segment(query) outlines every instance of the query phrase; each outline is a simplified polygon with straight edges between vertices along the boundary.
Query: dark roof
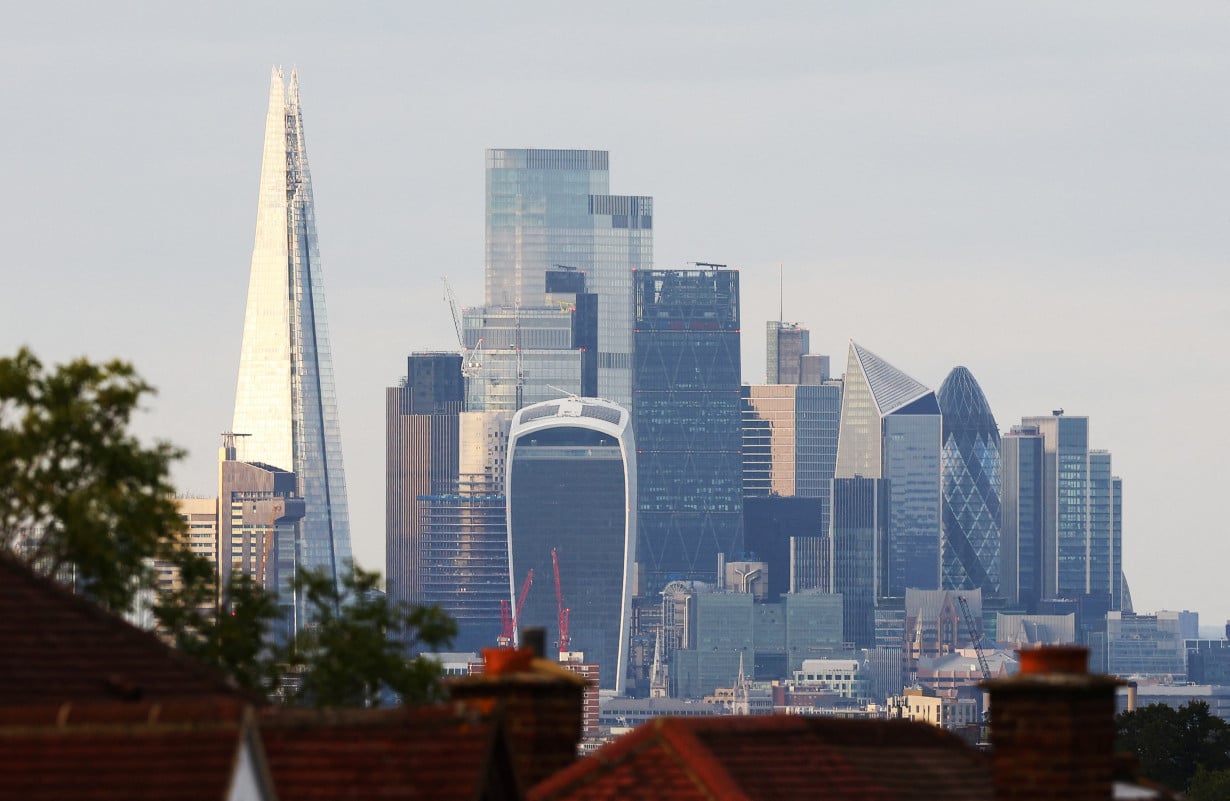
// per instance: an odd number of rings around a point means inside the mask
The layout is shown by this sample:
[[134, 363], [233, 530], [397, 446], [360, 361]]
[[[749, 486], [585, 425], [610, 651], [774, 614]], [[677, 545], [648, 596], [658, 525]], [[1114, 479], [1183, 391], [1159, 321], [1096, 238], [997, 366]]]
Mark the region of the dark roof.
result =
[[4, 714], [6, 724], [0, 727], [0, 798], [30, 801], [130, 801], [134, 799], [157, 799], [161, 801], [226, 801], [235, 776], [241, 750], [251, 741], [246, 725], [234, 722], [155, 724], [125, 722], [127, 705], [108, 704], [114, 710], [123, 709], [119, 721], [110, 721], [96, 708], [93, 723], [48, 726], [9, 725], [7, 709]]
[[0, 708], [74, 702], [164, 699], [225, 695], [253, 703], [261, 701], [238, 690], [223, 677], [174, 650], [151, 632], [143, 631], [50, 580], [32, 573], [27, 567], [8, 555], [0, 555], [0, 692]]
[[955, 736], [930, 725], [900, 721], [867, 721], [787, 716], [660, 718], [644, 725], [529, 790], [529, 801], [563, 799], [670, 798], [674, 801], [721, 798], [773, 801], [809, 797], [846, 801], [912, 799], [958, 801], [990, 798], [992, 785], [989, 759], [968, 748]]
[[379, 710], [306, 710], [267, 708], [260, 717], [261, 739], [279, 801], [314, 801], [318, 799], [455, 799], [459, 801], [493, 801], [520, 799], [501, 725], [491, 716], [481, 716], [450, 705]]

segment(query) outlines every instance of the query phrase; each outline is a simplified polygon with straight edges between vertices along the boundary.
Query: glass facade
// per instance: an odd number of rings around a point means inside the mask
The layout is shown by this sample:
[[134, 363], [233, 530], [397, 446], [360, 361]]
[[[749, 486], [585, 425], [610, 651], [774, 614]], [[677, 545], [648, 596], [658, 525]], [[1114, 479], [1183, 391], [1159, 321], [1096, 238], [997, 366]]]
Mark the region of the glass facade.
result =
[[300, 566], [340, 577], [351, 559], [351, 543], [337, 406], [310, 174], [305, 148], [296, 73], [286, 82], [280, 70], [273, 70], [260, 183], [255, 241], [253, 249], [232, 431], [246, 436], [239, 449], [244, 460], [260, 462], [296, 473], [306, 512], [300, 526]]
[[589, 398], [573, 398], [526, 407], [515, 415], [510, 433], [507, 481], [508, 515], [508, 547], [511, 577], [508, 590], [513, 600], [529, 569], [535, 575], [519, 620], [519, 629], [535, 625], [548, 631], [548, 643], [559, 644], [558, 608], [554, 582], [553, 551], [558, 559], [560, 592], [569, 615], [570, 639], [568, 650], [583, 653], [585, 662], [601, 665], [601, 687], [623, 693], [626, 681], [633, 549], [635, 545], [635, 481], [636, 459], [627, 412], [613, 403]]
[[645, 270], [636, 273], [636, 318], [633, 422], [640, 451], [638, 459], [639, 537], [637, 552], [643, 592], [655, 592], [674, 578], [712, 580], [716, 573], [718, 553], [733, 555], [743, 551], [739, 307], [739, 276], [735, 270]]
[[421, 554], [419, 496], [447, 494], [456, 483], [458, 472], [459, 417], [463, 401], [461, 355], [454, 353], [421, 353], [408, 357], [406, 380], [400, 386], [386, 389], [386, 592], [392, 601], [421, 602], [420, 558]]
[[1008, 601], [1019, 605], [1030, 613], [1037, 612], [1041, 598], [1043, 519], [1044, 454], [1043, 439], [1036, 427], [1015, 426], [1001, 441], [1003, 474], [1002, 480], [1001, 592]]
[[796, 323], [790, 323], [779, 321], [768, 321], [766, 327], [766, 384], [803, 384], [802, 357], [809, 353], [809, 330]]
[[844, 639], [859, 648], [869, 648], [875, 646], [875, 625], [874, 612], [877, 586], [885, 580], [879, 575], [884, 569], [878, 558], [884, 544], [885, 527], [884, 514], [885, 489], [883, 480], [871, 478], [839, 478], [833, 480], [833, 511], [830, 541], [831, 591], [842, 595], [843, 601], [843, 625]]
[[943, 567], [942, 586], [946, 589], [980, 589], [992, 595], [1000, 594], [1001, 496], [1002, 489], [1000, 439], [998, 427], [982, 390], [968, 369], [957, 366], [939, 387], [937, 398], [942, 414]]
[[486, 244], [485, 307], [526, 310], [546, 306], [546, 271], [560, 265], [585, 273], [587, 291], [597, 295], [598, 333], [597, 394], [626, 406], [631, 398], [632, 327], [632, 271], [652, 267], [653, 198], [609, 194], [608, 154], [604, 151], [570, 150], [495, 149], [487, 151], [486, 186]]
[[877, 557], [877, 597], [902, 597], [907, 589], [935, 589], [940, 586], [942, 497], [940, 471], [942, 426], [939, 405], [933, 392], [860, 345], [851, 341], [843, 393], [835, 474], [837, 478], [880, 478], [886, 482], [881, 489], [885, 497], [885, 529]]
[[417, 505], [420, 516], [419, 556], [420, 576], [419, 600], [426, 604], [437, 605], [456, 621], [459, 631], [451, 647], [461, 651], [475, 651], [495, 645], [500, 632], [500, 601], [508, 599], [509, 580], [505, 496], [486, 482], [477, 482], [475, 486], [463, 483], [458, 493], [419, 497]]

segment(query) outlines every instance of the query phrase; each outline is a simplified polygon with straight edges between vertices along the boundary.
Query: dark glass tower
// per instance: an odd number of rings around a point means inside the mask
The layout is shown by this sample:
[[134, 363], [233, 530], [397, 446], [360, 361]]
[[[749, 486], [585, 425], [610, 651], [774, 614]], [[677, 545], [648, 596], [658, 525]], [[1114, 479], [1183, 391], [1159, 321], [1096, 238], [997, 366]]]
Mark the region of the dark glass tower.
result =
[[509, 435], [507, 479], [509, 596], [512, 602], [529, 569], [535, 574], [517, 627], [544, 627], [550, 642], [561, 645], [552, 551], [558, 560], [559, 589], [569, 614], [570, 640], [568, 651], [584, 653], [584, 661], [601, 665], [600, 687], [624, 692], [632, 590], [631, 579], [636, 526], [636, 456], [628, 412], [604, 399], [573, 398], [530, 405], [514, 415]]
[[1037, 613], [1041, 599], [1043, 519], [1044, 445], [1042, 436], [1036, 427], [1015, 426], [1001, 439], [1002, 465], [1001, 593], [1011, 603], [1019, 605], [1028, 613]]
[[457, 479], [459, 422], [464, 396], [461, 356], [455, 353], [422, 353], [409, 356], [404, 384], [386, 389], [386, 586], [389, 597], [397, 601], [422, 602], [421, 587], [420, 496], [447, 494]]
[[743, 551], [739, 306], [739, 273], [730, 269], [705, 270], [645, 270], [635, 273], [634, 423], [640, 454], [638, 458], [639, 536], [637, 551], [642, 594], [657, 592], [673, 578], [714, 580], [719, 552], [732, 555]]
[[951, 371], [939, 388], [937, 398], [941, 410], [943, 446], [941, 467], [943, 500], [942, 521], [942, 589], [979, 589], [996, 597], [1000, 592], [1001, 479], [1000, 436], [996, 422], [982, 390], [968, 368], [958, 366]]

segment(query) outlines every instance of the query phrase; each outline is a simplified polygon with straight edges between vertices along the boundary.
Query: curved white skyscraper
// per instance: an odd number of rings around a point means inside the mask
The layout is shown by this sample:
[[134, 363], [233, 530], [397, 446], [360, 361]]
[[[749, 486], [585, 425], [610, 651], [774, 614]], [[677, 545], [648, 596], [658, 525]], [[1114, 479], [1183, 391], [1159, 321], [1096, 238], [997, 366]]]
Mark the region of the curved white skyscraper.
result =
[[301, 567], [326, 570], [336, 578], [352, 557], [339, 425], [311, 185], [300, 110], [297, 73], [292, 71], [288, 85], [280, 68], [273, 69], [265, 133], [256, 226], [232, 431], [247, 437], [240, 445], [241, 458], [295, 472], [305, 509], [296, 562]]
[[[514, 415], [509, 435], [506, 474], [507, 521], [511, 603], [518, 603], [515, 594], [531, 568], [535, 575], [518, 620], [519, 628], [544, 627], [550, 643], [560, 644], [559, 599], [568, 610], [569, 644], [564, 650], [584, 653], [586, 662], [600, 664], [600, 687], [624, 693], [627, 668], [633, 565], [636, 542], [636, 451], [628, 411], [604, 399], [571, 397], [527, 406]], [[559, 597], [553, 580], [558, 559]]]

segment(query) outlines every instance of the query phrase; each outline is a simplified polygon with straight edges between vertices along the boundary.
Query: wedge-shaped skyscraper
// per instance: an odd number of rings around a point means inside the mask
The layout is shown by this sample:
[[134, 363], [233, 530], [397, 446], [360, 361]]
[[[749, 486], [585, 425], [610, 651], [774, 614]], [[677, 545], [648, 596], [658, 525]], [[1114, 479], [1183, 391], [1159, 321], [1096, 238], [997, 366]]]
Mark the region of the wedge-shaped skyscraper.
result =
[[[844, 386], [835, 474], [838, 479], [856, 478], [881, 479], [886, 511], [874, 556], [877, 598], [904, 596], [906, 589], [938, 589], [940, 585], [941, 543], [941, 488], [940, 484], [941, 416], [935, 393], [868, 350], [851, 341]], [[865, 554], [833, 554], [835, 569], [841, 559], [867, 559]], [[840, 510], [834, 507], [833, 518], [838, 519]]]
[[281, 69], [273, 69], [265, 133], [256, 226], [232, 431], [246, 437], [240, 446], [241, 458], [295, 472], [305, 507], [295, 561], [300, 568], [323, 569], [336, 578], [352, 557], [339, 425], [310, 175], [304, 141], [297, 75], [293, 71], [287, 84]]

